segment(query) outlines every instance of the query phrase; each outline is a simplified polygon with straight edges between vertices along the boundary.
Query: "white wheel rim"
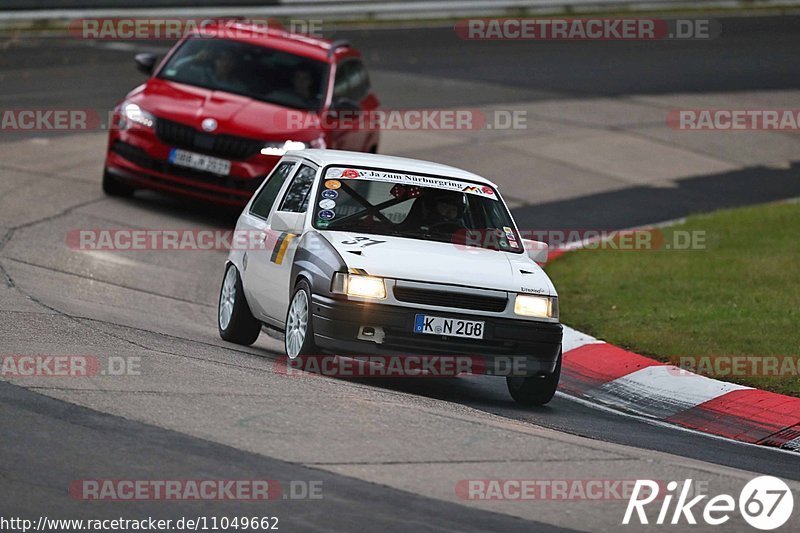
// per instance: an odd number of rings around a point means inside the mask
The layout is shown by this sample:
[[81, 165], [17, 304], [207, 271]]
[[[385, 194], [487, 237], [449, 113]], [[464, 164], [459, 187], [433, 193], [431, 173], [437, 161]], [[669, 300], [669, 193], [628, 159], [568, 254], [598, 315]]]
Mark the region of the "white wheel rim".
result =
[[298, 290], [295, 294], [290, 306], [285, 333], [287, 354], [292, 360], [299, 355], [305, 340], [308, 322], [308, 299], [305, 290]]
[[226, 273], [220, 295], [218, 318], [221, 329], [226, 330], [230, 324], [234, 307], [236, 292], [236, 283], [237, 277], [235, 268], [230, 265]]

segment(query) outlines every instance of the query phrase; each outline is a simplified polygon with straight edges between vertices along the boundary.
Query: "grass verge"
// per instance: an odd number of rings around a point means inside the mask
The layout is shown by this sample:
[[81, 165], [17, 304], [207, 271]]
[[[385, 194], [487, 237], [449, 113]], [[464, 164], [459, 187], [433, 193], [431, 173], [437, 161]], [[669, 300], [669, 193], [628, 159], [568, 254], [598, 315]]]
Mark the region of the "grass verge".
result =
[[583, 250], [568, 254], [548, 266], [548, 272], [559, 291], [562, 322], [621, 347], [662, 361], [679, 362], [686, 368], [694, 361], [699, 372], [709, 376], [800, 397], [800, 209], [800, 203], [793, 202], [726, 210], [688, 218], [685, 223], [662, 230], [665, 244], [685, 240], [687, 233], [705, 236], [705, 248], [696, 250]]

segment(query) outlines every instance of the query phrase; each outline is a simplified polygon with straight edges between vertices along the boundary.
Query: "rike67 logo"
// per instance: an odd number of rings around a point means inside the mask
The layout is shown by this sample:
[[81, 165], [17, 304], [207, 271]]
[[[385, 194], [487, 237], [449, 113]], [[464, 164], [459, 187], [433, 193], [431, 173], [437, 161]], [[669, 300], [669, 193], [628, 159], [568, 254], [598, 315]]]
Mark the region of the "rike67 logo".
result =
[[681, 487], [677, 481], [667, 482], [665, 494], [660, 493], [664, 485], [651, 480], [637, 480], [627, 506], [622, 523], [626, 525], [637, 521], [641, 524], [649, 524], [653, 516], [648, 517], [645, 507], [657, 501], [661, 504], [653, 524], [697, 524], [697, 518], [701, 518], [706, 525], [720, 525], [726, 523], [737, 510], [749, 525], [760, 530], [773, 530], [785, 524], [791, 518], [794, 502], [792, 492], [788, 485], [780, 479], [770, 476], [760, 476], [748, 482], [739, 494], [738, 501], [731, 495], [723, 494], [712, 497], [706, 501], [708, 495], [693, 495], [692, 479], [686, 479]]

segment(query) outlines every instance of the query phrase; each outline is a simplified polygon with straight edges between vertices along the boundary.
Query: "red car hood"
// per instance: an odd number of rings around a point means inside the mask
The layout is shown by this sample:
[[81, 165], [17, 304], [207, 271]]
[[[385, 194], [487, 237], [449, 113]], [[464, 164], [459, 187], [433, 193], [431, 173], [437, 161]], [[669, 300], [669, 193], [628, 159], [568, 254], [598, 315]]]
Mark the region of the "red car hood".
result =
[[129, 96], [128, 100], [161, 118], [172, 120], [193, 126], [199, 130], [204, 119], [213, 118], [219, 123], [214, 133], [234, 135], [266, 140], [291, 140], [306, 141], [317, 138], [320, 130], [313, 127], [315, 114], [255, 100], [244, 96], [156, 79], [151, 79], [144, 85], [133, 91]]

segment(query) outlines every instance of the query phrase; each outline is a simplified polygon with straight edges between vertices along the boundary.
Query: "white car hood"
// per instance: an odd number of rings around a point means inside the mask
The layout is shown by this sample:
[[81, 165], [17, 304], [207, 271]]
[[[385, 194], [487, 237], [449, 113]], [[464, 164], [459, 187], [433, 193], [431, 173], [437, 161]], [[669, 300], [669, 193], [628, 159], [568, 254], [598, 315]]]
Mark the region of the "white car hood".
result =
[[[364, 234], [338, 231], [320, 231], [322, 235], [332, 244], [351, 269], [363, 269], [367, 274], [388, 278], [459, 285], [480, 288], [556, 296], [556, 292], [549, 278], [539, 266], [525, 255], [463, 246], [453, 244], [389, 236]], [[369, 244], [375, 241], [381, 241], [376, 244]]]

